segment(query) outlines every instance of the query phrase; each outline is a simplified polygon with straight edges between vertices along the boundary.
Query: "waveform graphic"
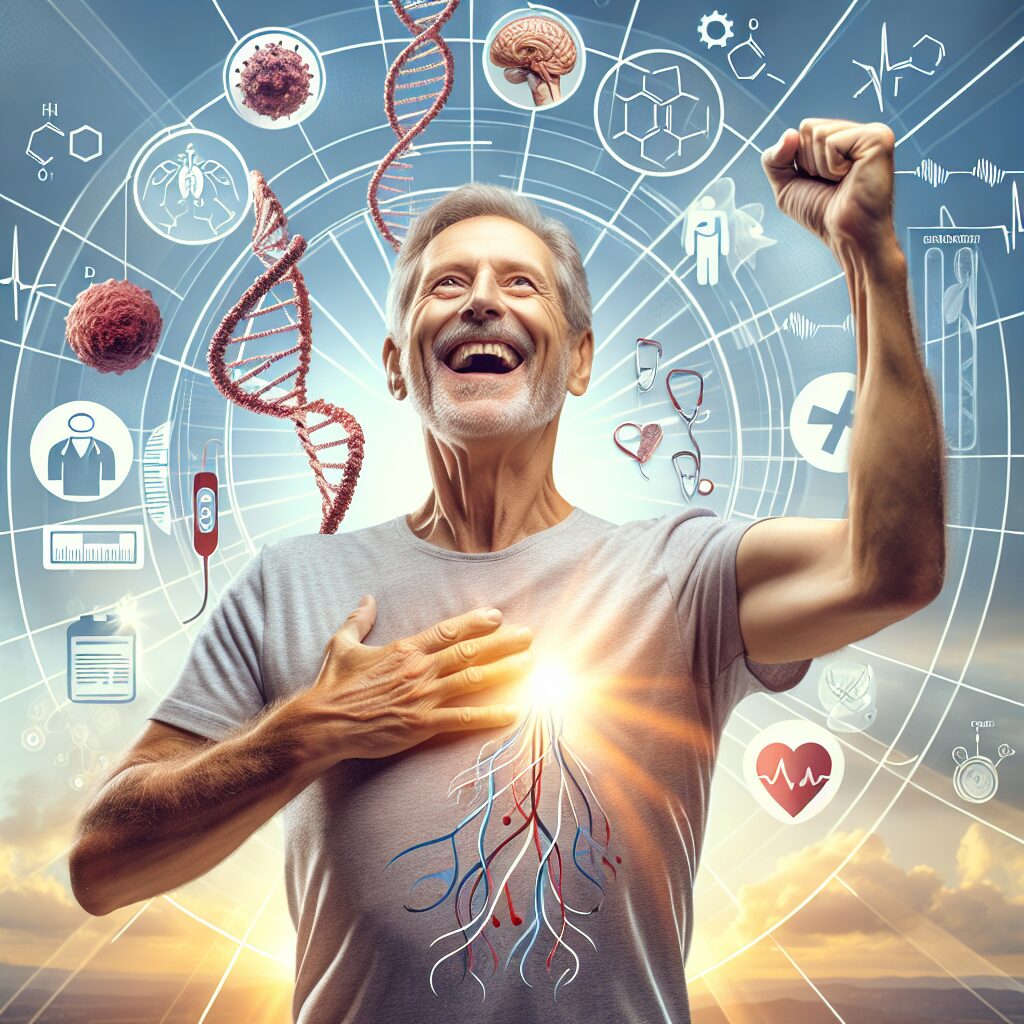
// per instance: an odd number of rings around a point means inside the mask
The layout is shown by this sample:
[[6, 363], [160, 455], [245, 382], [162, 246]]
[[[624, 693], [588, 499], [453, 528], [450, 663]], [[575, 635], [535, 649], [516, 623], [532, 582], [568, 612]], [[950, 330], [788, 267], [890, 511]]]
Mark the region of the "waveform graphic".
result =
[[26, 308], [26, 314], [30, 311], [34, 297], [37, 299], [42, 294], [39, 289], [56, 287], [55, 283], [31, 284], [23, 282], [20, 276], [20, 256], [18, 240], [18, 229], [16, 224], [13, 229], [11, 264], [11, 272], [10, 276], [0, 279], [0, 285], [10, 285], [12, 289], [13, 319], [17, 322], [19, 318], [19, 298], [22, 291], [29, 291], [29, 302]]
[[911, 170], [898, 170], [896, 174], [912, 175], [937, 188], [947, 183], [951, 177], [960, 175], [971, 176], [992, 187], [1002, 183], [1007, 176], [1022, 174], [1023, 170], [1005, 170], [986, 158], [979, 158], [969, 170], [949, 170], [930, 158], [923, 158], [917, 167]]
[[[877, 67], [854, 59], [852, 63], [863, 70], [867, 75], [867, 81], [853, 94], [853, 98], [857, 98], [869, 88], [874, 91], [879, 111], [884, 110], [884, 93], [889, 75], [895, 72], [906, 71], [914, 71], [927, 77], [934, 75], [936, 69], [945, 57], [945, 48], [943, 43], [929, 34], [923, 35], [913, 44], [912, 51], [926, 43], [934, 47], [935, 60], [932, 69], [916, 66], [914, 55], [902, 60], [893, 61], [890, 56], [887, 33], [887, 24], [883, 22], [880, 36], [879, 55]], [[900, 83], [905, 75], [895, 74], [892, 80], [894, 98], [898, 97]]]
[[774, 787], [778, 782], [781, 776], [789, 790], [793, 790], [798, 787], [817, 787], [831, 778], [831, 774], [821, 774], [815, 775], [811, 766], [807, 767], [799, 781], [795, 783], [789, 778], [784, 759], [780, 758], [777, 763], [774, 773], [770, 776], [759, 773], [758, 778], [769, 787]]
[[945, 231], [954, 229], [960, 232], [971, 232], [998, 231], [1002, 237], [1005, 248], [1008, 255], [1017, 250], [1017, 240], [1024, 232], [1024, 216], [1022, 212], [1018, 183], [1013, 181], [1010, 191], [1010, 210], [1007, 222], [990, 225], [958, 225], [947, 206], [941, 205], [939, 213], [939, 224], [937, 228], [928, 230]]
[[[415, 211], [411, 196], [413, 176], [414, 141], [446, 104], [454, 82], [454, 59], [439, 32], [457, 8], [459, 0], [391, 0], [395, 13], [415, 37], [391, 64], [385, 80], [384, 95], [385, 114], [398, 140], [377, 167], [369, 183], [367, 198], [373, 220], [381, 234], [397, 252], [411, 224]], [[404, 194], [405, 209], [399, 209], [393, 200], [400, 201]], [[408, 11], [417, 9], [418, 18], [413, 18]], [[418, 13], [429, 8], [442, 8], [432, 12]], [[381, 192], [388, 194], [382, 207]], [[414, 107], [399, 114], [398, 108]]]
[[854, 322], [852, 312], [840, 324], [819, 324], [798, 311], [791, 311], [782, 322], [781, 329], [803, 340], [813, 339], [821, 330], [836, 329], [852, 335], [854, 331]]
[[[364, 437], [361, 426], [349, 412], [322, 399], [307, 398], [306, 381], [312, 348], [312, 319], [308, 289], [298, 264], [307, 244], [302, 236], [289, 237], [284, 209], [260, 172], [251, 172], [256, 219], [252, 249], [267, 269], [229, 312], [211, 340], [208, 360], [212, 381], [227, 399], [249, 411], [291, 420], [311, 466], [322, 501], [321, 533], [335, 533], [349, 506], [363, 461]], [[280, 350], [262, 351], [229, 361], [226, 354], [231, 346], [250, 346], [253, 342], [274, 339], [267, 347], [277, 343], [278, 336], [295, 333], [296, 343]], [[259, 331], [251, 330], [258, 318], [278, 313], [286, 321]], [[322, 462], [320, 453], [343, 447], [349, 449], [343, 462]], [[274, 301], [273, 288], [286, 286], [291, 296], [283, 301]], [[276, 377], [262, 376], [273, 366]], [[235, 331], [244, 322], [244, 332], [236, 336]], [[262, 305], [269, 294], [272, 304]]]

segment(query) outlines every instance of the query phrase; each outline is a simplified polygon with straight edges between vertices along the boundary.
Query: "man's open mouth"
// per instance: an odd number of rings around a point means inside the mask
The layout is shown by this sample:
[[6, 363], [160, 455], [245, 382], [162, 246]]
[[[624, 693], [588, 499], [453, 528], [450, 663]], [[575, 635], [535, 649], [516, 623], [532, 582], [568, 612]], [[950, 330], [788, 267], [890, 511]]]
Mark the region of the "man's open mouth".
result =
[[514, 371], [523, 361], [523, 356], [517, 349], [508, 343], [497, 341], [467, 342], [458, 344], [442, 361], [450, 369], [460, 374], [479, 373], [504, 374]]

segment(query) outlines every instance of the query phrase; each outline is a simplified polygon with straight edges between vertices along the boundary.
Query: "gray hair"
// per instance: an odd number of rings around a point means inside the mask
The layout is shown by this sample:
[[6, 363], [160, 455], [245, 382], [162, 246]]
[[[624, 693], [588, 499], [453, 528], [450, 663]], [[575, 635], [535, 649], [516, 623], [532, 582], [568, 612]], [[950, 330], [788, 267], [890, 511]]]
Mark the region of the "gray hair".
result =
[[397, 341], [403, 341], [406, 317], [420, 274], [423, 253], [430, 241], [446, 228], [462, 220], [480, 216], [500, 216], [521, 224], [538, 236], [551, 252], [562, 309], [573, 335], [577, 335], [591, 327], [591, 299], [585, 270], [578, 246], [566, 225], [554, 218], [545, 216], [534, 201], [509, 188], [484, 183], [467, 183], [448, 193], [415, 218], [396, 260], [387, 292], [386, 313], [388, 330]]

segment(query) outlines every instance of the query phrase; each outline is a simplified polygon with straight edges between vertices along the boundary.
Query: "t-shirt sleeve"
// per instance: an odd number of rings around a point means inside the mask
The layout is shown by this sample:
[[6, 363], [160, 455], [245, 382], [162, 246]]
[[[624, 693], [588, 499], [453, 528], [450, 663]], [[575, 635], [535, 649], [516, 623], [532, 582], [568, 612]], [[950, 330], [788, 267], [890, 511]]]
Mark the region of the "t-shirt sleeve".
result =
[[218, 740], [258, 714], [266, 704], [261, 665], [264, 623], [262, 549], [230, 583], [200, 629], [174, 685], [148, 717]]
[[770, 664], [756, 662], [746, 655], [739, 620], [736, 574], [736, 554], [742, 536], [754, 522], [727, 522], [712, 514], [696, 514], [694, 509], [675, 517], [669, 522], [667, 536], [662, 551], [663, 566], [680, 615], [680, 626], [691, 652], [694, 682], [712, 687], [714, 700], [724, 717], [743, 696], [761, 689], [778, 692], [792, 688], [805, 676], [810, 664], [809, 660]]

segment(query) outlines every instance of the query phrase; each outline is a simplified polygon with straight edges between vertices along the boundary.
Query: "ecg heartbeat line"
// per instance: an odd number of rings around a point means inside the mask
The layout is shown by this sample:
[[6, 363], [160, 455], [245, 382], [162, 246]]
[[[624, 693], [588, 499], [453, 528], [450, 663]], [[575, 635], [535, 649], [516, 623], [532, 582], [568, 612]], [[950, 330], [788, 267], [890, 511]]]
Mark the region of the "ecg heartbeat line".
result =
[[0, 279], [0, 285], [12, 285], [12, 293], [13, 315], [15, 321], [19, 321], [19, 297], [21, 291], [29, 291], [29, 301], [26, 307], [26, 314], [31, 310], [33, 298], [38, 299], [42, 294], [39, 289], [56, 287], [55, 283], [45, 283], [37, 285], [24, 283], [20, 277], [20, 260], [17, 225], [15, 225], [13, 231], [11, 263], [11, 272], [10, 276]]
[[1018, 184], [1015, 180], [1011, 185], [1010, 198], [1010, 210], [1008, 222], [991, 225], [957, 225], [947, 206], [941, 205], [939, 213], [939, 230], [953, 229], [978, 232], [988, 230], [998, 230], [1002, 235], [1007, 254], [1015, 251], [1017, 247], [1017, 238], [1024, 233], [1024, 216], [1022, 212]]
[[815, 337], [821, 330], [836, 329], [848, 334], [854, 334], [854, 322], [852, 312], [840, 324], [821, 324], [817, 323], [798, 311], [791, 311], [782, 322], [780, 329], [804, 340], [809, 340]]
[[1007, 176], [1024, 174], [1024, 170], [1007, 170], [984, 158], [979, 158], [971, 169], [965, 170], [949, 170], [930, 158], [924, 158], [915, 169], [907, 170], [896, 170], [896, 174], [915, 176], [935, 188], [942, 186], [952, 177], [958, 175], [972, 176], [992, 187], [1002, 183]]
[[[884, 22], [881, 29], [879, 58], [877, 67], [852, 59], [853, 64], [864, 70], [868, 76], [868, 80], [853, 94], [853, 98], [857, 98], [870, 87], [874, 90], [880, 112], [884, 109], [883, 95], [887, 75], [899, 71], [915, 71], [925, 76], [933, 76], [936, 69], [945, 57], [945, 48], [942, 42], [928, 34], [922, 35], [913, 46], [912, 51], [926, 42], [935, 46], [935, 62], [931, 69], [918, 67], [914, 62], [913, 55], [902, 60], [893, 62], [890, 57], [887, 36], [887, 26]], [[895, 75], [893, 81], [893, 98], [898, 97], [899, 85], [904, 75]]]
[[760, 773], [758, 778], [768, 786], [774, 786], [781, 775], [789, 789], [793, 790], [798, 786], [802, 787], [809, 786], [817, 786], [822, 782], [830, 779], [830, 774], [815, 776], [809, 765], [799, 783], [793, 783], [789, 778], [783, 759], [779, 758], [774, 775], [770, 777]]

